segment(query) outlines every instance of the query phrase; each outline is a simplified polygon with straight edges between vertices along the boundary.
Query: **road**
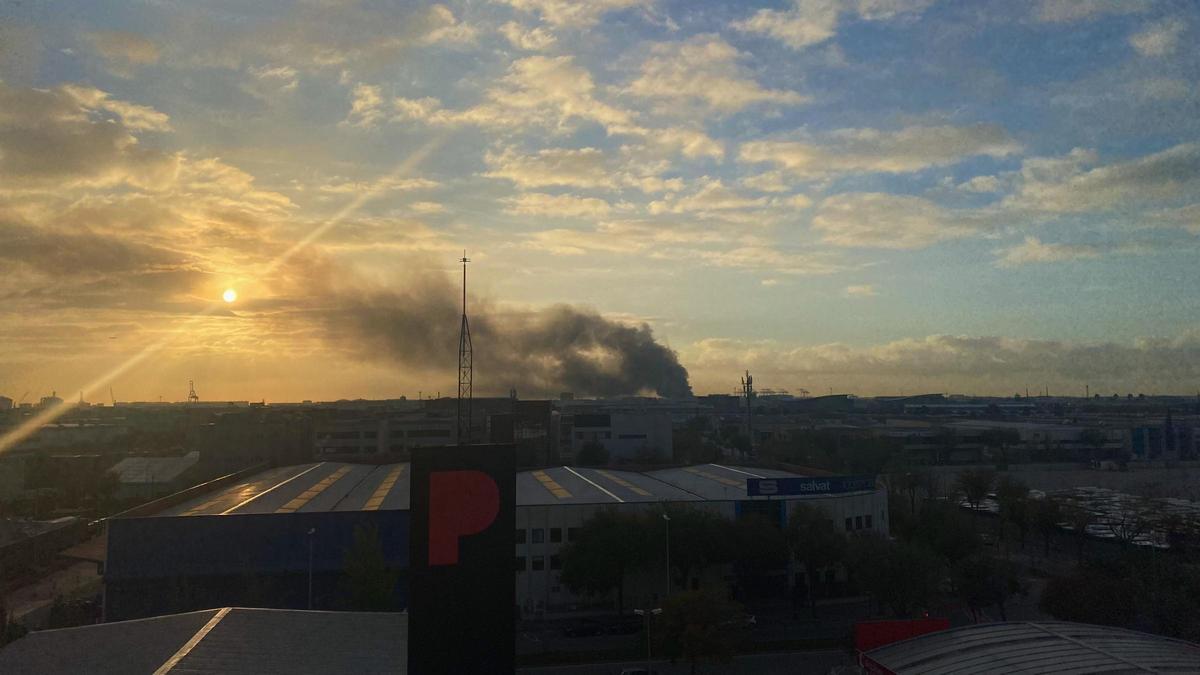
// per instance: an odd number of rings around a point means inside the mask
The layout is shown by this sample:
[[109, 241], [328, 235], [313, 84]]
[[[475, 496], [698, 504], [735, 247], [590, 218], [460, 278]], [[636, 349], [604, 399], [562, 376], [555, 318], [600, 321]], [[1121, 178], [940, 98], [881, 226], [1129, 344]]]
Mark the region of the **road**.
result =
[[[810, 651], [754, 654], [735, 657], [732, 663], [722, 664], [703, 662], [697, 667], [697, 673], [708, 673], [762, 675], [809, 673], [823, 675], [833, 672], [853, 672], [854, 659], [849, 652], [842, 650], [814, 650]], [[624, 668], [645, 667], [646, 661], [568, 665], [519, 669], [515, 672], [530, 675], [548, 675], [552, 674], [575, 675], [619, 675]], [[654, 660], [651, 668], [660, 675], [686, 675], [691, 672], [690, 666], [684, 663], [671, 664], [666, 661]]]

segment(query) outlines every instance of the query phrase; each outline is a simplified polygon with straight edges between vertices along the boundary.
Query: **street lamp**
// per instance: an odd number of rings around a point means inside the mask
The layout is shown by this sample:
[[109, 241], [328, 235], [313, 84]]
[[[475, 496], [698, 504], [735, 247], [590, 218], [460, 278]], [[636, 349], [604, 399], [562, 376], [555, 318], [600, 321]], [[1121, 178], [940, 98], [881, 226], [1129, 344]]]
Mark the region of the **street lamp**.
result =
[[309, 610], [313, 610], [313, 557], [315, 528], [310, 528], [307, 533], [309, 541], [308, 572], [308, 592], [307, 597], [308, 601], [307, 605]]
[[644, 616], [646, 620], [647, 659], [646, 668], [647, 673], [651, 672], [652, 650], [651, 627], [651, 620], [653, 616], [660, 615], [663, 610], [659, 608], [645, 610], [639, 609], [634, 610], [635, 615]]
[[671, 586], [671, 581], [670, 576], [671, 572], [670, 567], [670, 543], [669, 524], [671, 519], [668, 514], [664, 511], [662, 517], [665, 522], [666, 534], [666, 593], [664, 597], [665, 598], [669, 597]]

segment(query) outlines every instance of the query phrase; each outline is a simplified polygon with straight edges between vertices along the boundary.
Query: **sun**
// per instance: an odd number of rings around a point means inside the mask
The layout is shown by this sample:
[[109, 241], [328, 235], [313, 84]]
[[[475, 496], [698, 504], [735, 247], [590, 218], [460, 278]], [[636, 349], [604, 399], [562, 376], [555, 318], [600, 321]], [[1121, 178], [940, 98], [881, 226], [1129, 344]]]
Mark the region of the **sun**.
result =
[[224, 291], [222, 295], [223, 300], [227, 303], [232, 303], [237, 300], [238, 295], [235, 289], [229, 288]]

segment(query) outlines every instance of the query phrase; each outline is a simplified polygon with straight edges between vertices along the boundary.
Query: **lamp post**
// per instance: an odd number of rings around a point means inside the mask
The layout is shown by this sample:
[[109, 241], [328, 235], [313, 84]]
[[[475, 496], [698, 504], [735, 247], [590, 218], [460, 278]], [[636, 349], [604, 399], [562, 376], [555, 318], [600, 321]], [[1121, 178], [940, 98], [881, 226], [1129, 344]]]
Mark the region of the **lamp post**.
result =
[[671, 589], [671, 581], [670, 576], [671, 572], [670, 565], [670, 534], [669, 525], [671, 520], [668, 514], [664, 511], [662, 517], [665, 522], [666, 538], [666, 593], [664, 597], [665, 598], [669, 597]]
[[646, 620], [647, 659], [646, 666], [647, 673], [651, 672], [652, 650], [651, 627], [651, 620], [653, 616], [660, 615], [664, 611], [660, 608], [643, 610], [638, 608], [634, 610], [635, 615], [644, 616]]
[[315, 528], [310, 528], [307, 533], [309, 542], [308, 571], [308, 581], [307, 606], [309, 610], [313, 610], [313, 557]]

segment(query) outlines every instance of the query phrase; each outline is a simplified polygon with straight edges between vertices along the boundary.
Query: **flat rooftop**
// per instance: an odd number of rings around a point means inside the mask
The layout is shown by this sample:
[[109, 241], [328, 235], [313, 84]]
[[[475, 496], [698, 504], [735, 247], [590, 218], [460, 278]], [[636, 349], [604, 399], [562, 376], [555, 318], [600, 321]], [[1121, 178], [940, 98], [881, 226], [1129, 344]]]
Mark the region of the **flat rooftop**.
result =
[[406, 672], [407, 659], [407, 614], [379, 612], [343, 612], [224, 608], [138, 620], [33, 632], [0, 649], [0, 672], [12, 675], [50, 675], [86, 672], [95, 675], [166, 672], [167, 667], [173, 672], [199, 675], [211, 673], [379, 673]]
[[[336, 462], [321, 462], [269, 469], [231, 486], [218, 489], [161, 512], [157, 516], [185, 516], [408, 509], [410, 500], [410, 465], [406, 463], [371, 465]], [[783, 471], [712, 464], [703, 464], [648, 472], [625, 471], [612, 468], [555, 467], [519, 472], [516, 478], [516, 498], [518, 506], [561, 504], [606, 504], [675, 501], [718, 501], [763, 499], [767, 497], [749, 497], [746, 492], [746, 479], [793, 477], [798, 475]]]
[[1055, 675], [1074, 673], [1118, 672], [1123, 673], [1200, 673], [1200, 645], [1129, 630], [1088, 624], [1053, 622], [1005, 622], [973, 625], [933, 633], [901, 641], [866, 652], [863, 659], [896, 675], [987, 674], [1021, 673]]

